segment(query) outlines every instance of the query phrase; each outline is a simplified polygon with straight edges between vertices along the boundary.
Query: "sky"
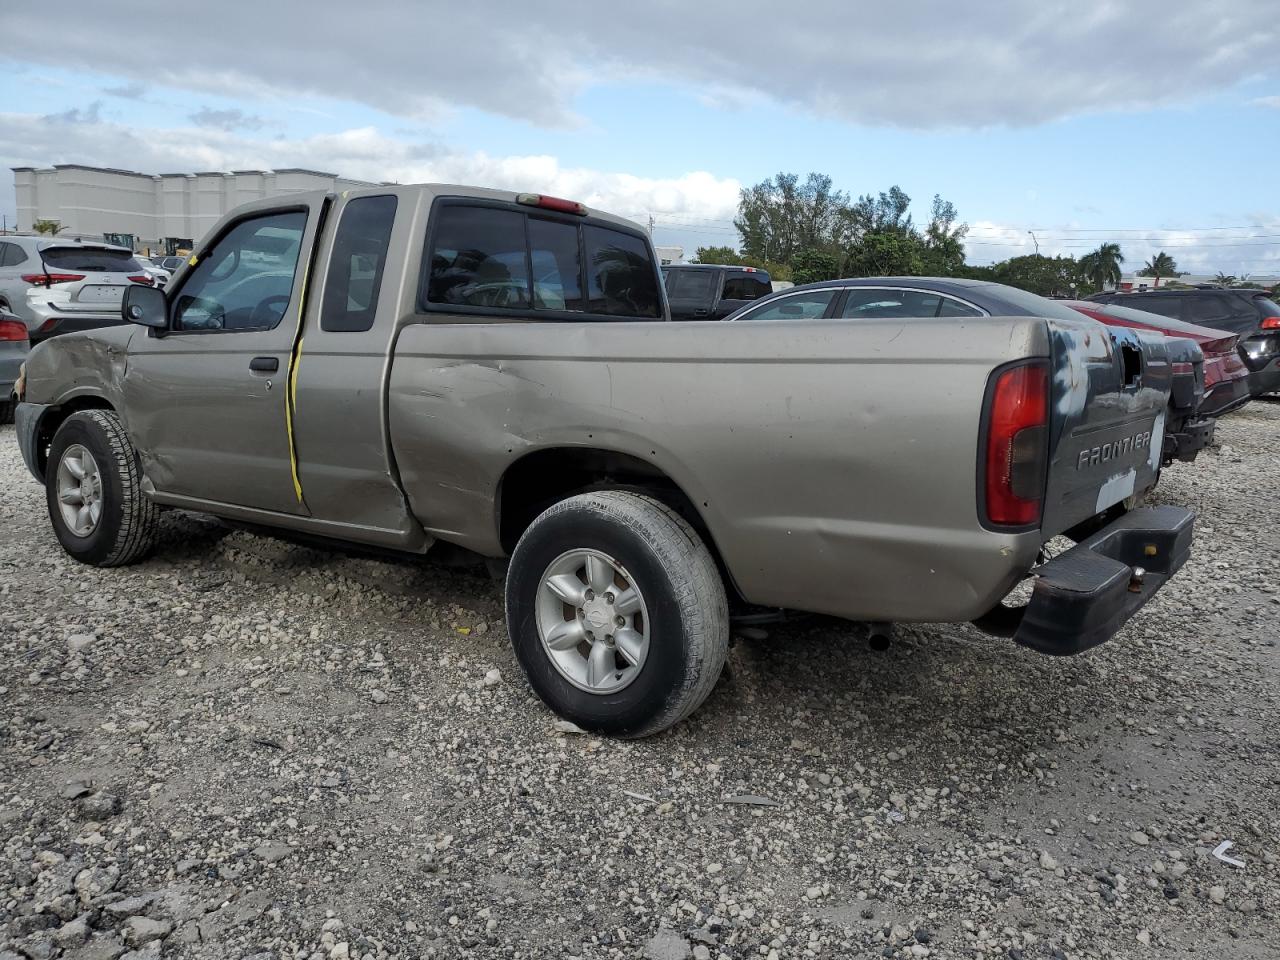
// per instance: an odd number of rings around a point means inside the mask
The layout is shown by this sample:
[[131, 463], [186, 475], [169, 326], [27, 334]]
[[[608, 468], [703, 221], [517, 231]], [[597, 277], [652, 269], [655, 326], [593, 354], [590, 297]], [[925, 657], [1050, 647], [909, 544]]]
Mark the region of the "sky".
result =
[[609, 6], [557, 0], [454, 3], [367, 0], [357, 5], [319, 0], [225, 0], [217, 5], [104, 13], [101, 4], [59, 0], [54, 43], [46, 3], [8, 0], [0, 12], [0, 214], [16, 212], [11, 167], [79, 163], [159, 173], [302, 166], [371, 181], [444, 181], [557, 194], [653, 225], [656, 244], [736, 246], [732, 221], [741, 189], [779, 172], [823, 172], [852, 196], [902, 186], [919, 220], [936, 192], [953, 203], [971, 230], [965, 247], [973, 264], [1034, 252], [1081, 254], [1106, 240], [1120, 242], [1130, 269], [1163, 248], [1185, 272], [1280, 274], [1280, 25], [1275, 0], [1221, 0], [1213, 5], [1121, 0], [902, 1], [891, 4], [828, 0], [650, 3]]

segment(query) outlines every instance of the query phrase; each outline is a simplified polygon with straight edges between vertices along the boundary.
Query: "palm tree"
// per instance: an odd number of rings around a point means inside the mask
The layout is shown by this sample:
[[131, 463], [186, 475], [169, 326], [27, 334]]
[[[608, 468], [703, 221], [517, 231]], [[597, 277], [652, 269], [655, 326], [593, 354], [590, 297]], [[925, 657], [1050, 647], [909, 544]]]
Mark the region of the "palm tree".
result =
[[1100, 291], [1110, 284], [1118, 286], [1121, 279], [1121, 264], [1125, 261], [1119, 244], [1111, 242], [1103, 242], [1098, 249], [1083, 256], [1079, 262], [1085, 275]]
[[33, 222], [33, 230], [38, 234], [55, 236], [65, 228], [57, 220], [41, 219]]
[[1229, 287], [1236, 282], [1237, 277], [1220, 272], [1214, 278], [1216, 283], [1222, 287]]
[[1154, 286], [1158, 288], [1161, 277], [1175, 277], [1180, 276], [1174, 259], [1162, 250], [1148, 261], [1139, 275], [1153, 277], [1155, 278]]

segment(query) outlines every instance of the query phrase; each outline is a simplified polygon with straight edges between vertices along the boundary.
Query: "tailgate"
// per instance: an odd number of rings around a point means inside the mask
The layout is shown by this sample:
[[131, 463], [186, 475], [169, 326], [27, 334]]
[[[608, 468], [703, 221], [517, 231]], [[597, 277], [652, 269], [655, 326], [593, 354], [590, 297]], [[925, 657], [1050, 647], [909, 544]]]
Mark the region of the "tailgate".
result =
[[1042, 526], [1045, 538], [1057, 535], [1150, 488], [1157, 481], [1172, 374], [1166, 337], [1137, 329], [1106, 327], [1088, 320], [1077, 323], [1052, 318], [1049, 322], [1052, 370], [1049, 449], [1050, 459]]

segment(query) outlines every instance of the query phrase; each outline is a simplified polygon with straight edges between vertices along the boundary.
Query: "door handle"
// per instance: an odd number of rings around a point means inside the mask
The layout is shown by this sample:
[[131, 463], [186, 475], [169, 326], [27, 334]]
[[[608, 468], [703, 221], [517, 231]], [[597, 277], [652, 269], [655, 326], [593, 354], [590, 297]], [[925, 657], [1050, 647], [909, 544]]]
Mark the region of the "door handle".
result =
[[697, 308], [693, 311], [693, 315], [697, 317], [703, 317], [708, 316], [710, 312], [708, 308]]
[[279, 361], [277, 357], [271, 357], [264, 356], [253, 358], [250, 363], [250, 370], [256, 372], [274, 373], [278, 371], [279, 367]]

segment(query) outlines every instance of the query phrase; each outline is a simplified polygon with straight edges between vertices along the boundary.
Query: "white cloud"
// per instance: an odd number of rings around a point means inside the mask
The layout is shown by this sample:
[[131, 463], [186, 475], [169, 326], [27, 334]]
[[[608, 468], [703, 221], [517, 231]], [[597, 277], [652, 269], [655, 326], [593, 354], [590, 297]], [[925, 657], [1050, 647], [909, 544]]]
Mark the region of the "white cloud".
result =
[[1280, 109], [1280, 95], [1255, 98], [1250, 102], [1254, 105], [1275, 109]]
[[453, 182], [562, 195], [623, 216], [641, 219], [650, 213], [715, 218], [730, 217], [736, 209], [740, 182], [695, 171], [673, 177], [648, 177], [562, 165], [557, 158], [545, 155], [496, 156], [389, 137], [371, 126], [295, 139], [256, 137], [217, 127], [135, 128], [101, 121], [95, 111], [72, 110], [56, 125], [46, 117], [24, 114], [0, 114], [0, 166], [46, 166], [60, 162], [133, 169], [149, 173], [290, 167], [306, 167], [376, 182]]
[[[1274, 275], [1280, 272], [1280, 247], [1275, 240], [1280, 234], [1280, 217], [1255, 216], [1229, 229], [1213, 230], [1164, 229], [1128, 230], [1109, 235], [1099, 231], [1079, 229], [1074, 223], [1035, 231], [1040, 253], [1046, 256], [1070, 255], [1078, 258], [1105, 242], [1119, 242], [1125, 259], [1122, 270], [1127, 274], [1136, 272], [1156, 254], [1163, 251], [1173, 257], [1180, 271], [1197, 274], [1212, 274], [1221, 271], [1233, 274]], [[1036, 253], [1036, 244], [1026, 229], [988, 221], [972, 223], [966, 246], [969, 263], [982, 264]]]
[[1221, 0], [1211, 7], [1154, 0], [990, 0], [966, 5], [950, 0], [903, 0], [892, 5], [813, 0], [785, 7], [762, 0], [690, 3], [679, 0], [653, 0], [641, 7], [587, 8], [573, 1], [458, 3], [364, 0], [357, 10], [336, 0], [228, 0], [175, 17], [102, 17], [100, 5], [83, 0], [60, 0], [57, 13], [62, 23], [93, 22], [94, 29], [62, 31], [51, 44], [47, 12], [36, 3], [5, 10], [0, 23], [10, 57], [72, 69], [88, 69], [135, 81], [258, 100], [313, 94], [362, 103], [393, 114], [422, 117], [467, 106], [544, 125], [575, 124], [574, 98], [590, 85], [637, 78], [670, 83], [718, 104], [750, 103], [767, 98], [845, 120], [921, 128], [1032, 125], [1074, 114], [1184, 102], [1254, 78], [1280, 44], [1274, 0]]

